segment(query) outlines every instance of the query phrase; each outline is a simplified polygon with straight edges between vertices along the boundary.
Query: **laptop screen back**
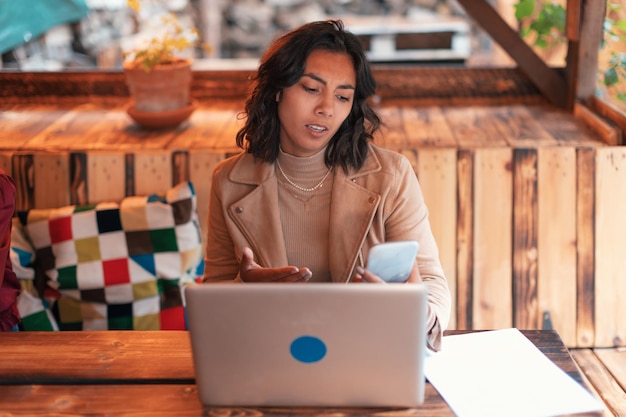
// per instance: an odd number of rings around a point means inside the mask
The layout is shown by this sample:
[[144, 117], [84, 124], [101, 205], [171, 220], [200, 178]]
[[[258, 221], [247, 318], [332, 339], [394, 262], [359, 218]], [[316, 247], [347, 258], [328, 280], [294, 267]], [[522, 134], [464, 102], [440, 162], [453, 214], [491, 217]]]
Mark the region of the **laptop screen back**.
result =
[[203, 404], [219, 406], [392, 406], [413, 407], [423, 403], [424, 387], [423, 362], [426, 345], [426, 287], [422, 284], [247, 284], [224, 283], [193, 286], [185, 289], [189, 327], [199, 398]]

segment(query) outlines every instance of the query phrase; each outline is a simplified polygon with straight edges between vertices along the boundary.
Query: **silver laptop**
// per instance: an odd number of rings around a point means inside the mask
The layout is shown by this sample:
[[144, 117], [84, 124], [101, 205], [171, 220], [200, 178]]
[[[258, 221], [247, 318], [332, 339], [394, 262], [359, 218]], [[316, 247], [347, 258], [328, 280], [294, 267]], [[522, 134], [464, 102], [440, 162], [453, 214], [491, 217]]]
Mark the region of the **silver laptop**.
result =
[[425, 284], [349, 284], [323, 283], [297, 284], [289, 283], [239, 284], [225, 283], [190, 286], [185, 291], [189, 328], [199, 399], [205, 406], [313, 406], [336, 407], [415, 407], [423, 403], [425, 379], [423, 369], [426, 341], [427, 290]]

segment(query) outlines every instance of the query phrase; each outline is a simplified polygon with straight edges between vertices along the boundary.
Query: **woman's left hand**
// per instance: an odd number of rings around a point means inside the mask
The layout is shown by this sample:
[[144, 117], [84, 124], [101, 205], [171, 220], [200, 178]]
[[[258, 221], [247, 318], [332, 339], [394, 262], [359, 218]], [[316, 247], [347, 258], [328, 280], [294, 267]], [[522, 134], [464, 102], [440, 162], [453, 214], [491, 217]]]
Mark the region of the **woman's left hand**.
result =
[[[381, 278], [370, 271], [360, 266], [357, 266], [355, 274], [351, 282], [385, 283], [388, 283]], [[410, 275], [406, 282], [417, 283], [421, 283], [422, 281], [418, 266], [417, 265], [417, 261], [415, 261]]]

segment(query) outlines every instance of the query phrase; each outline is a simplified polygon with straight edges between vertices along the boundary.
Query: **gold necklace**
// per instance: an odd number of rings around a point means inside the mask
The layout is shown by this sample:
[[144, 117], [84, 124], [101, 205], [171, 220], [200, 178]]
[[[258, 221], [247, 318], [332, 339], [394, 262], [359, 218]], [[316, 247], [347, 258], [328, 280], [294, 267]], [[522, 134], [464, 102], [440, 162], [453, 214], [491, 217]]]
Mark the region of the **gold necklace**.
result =
[[286, 174], [283, 170], [277, 159], [276, 163], [282, 175], [288, 183], [297, 189], [304, 192], [311, 192], [316, 190], [321, 187], [331, 172], [332, 168], [329, 168], [327, 172], [323, 177], [318, 184], [313, 187], [309, 188], [302, 187], [291, 180]]

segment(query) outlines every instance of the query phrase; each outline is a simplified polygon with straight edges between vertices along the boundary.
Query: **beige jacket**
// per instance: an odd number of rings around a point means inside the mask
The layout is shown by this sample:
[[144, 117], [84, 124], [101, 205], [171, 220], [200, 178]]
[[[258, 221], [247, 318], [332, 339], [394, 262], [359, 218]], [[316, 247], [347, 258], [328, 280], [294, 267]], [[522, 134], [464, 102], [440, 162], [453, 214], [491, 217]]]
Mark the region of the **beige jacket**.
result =
[[[350, 281], [358, 264], [364, 266], [370, 247], [381, 242], [413, 239], [420, 243], [417, 259], [421, 275], [429, 290], [429, 345], [438, 350], [442, 333], [448, 324], [451, 299], [445, 276], [439, 260], [437, 247], [428, 220], [428, 211], [415, 174], [408, 160], [399, 153], [371, 145], [365, 164], [359, 171], [351, 171], [346, 175], [342, 169], [335, 169], [330, 212], [329, 260], [332, 281], [342, 283]], [[278, 185], [274, 164], [257, 161], [249, 153], [241, 153], [221, 162], [214, 171], [209, 206], [207, 245], [204, 281], [211, 282], [237, 279], [242, 247], [249, 246], [253, 251], [256, 262], [265, 267], [279, 267], [288, 265], [278, 205]]]

